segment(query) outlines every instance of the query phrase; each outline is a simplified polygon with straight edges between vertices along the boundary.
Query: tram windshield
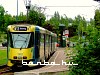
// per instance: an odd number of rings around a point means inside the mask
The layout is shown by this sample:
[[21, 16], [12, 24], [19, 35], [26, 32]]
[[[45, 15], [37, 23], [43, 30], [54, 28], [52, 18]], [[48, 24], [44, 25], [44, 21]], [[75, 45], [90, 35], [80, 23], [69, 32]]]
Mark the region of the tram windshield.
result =
[[11, 38], [11, 41], [10, 42], [12, 43], [11, 47], [16, 48], [20, 48], [20, 49], [24, 48], [28, 48], [32, 46], [33, 40], [33, 34], [28, 32], [27, 33], [23, 32], [19, 33], [18, 32], [16, 33], [14, 32], [10, 34]]

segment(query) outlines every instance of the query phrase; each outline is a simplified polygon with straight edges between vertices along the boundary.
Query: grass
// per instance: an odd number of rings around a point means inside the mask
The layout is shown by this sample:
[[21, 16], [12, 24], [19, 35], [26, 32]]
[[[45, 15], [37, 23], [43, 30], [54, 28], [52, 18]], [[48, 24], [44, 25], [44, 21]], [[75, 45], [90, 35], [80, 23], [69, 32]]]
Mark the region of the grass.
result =
[[7, 62], [7, 50], [0, 50], [0, 66], [6, 64]]
[[60, 72], [52, 72], [40, 73], [40, 75], [68, 75], [69, 73], [69, 71], [62, 71]]
[[68, 75], [69, 73], [69, 71], [63, 71], [65, 72], [60, 72], [56, 75]]

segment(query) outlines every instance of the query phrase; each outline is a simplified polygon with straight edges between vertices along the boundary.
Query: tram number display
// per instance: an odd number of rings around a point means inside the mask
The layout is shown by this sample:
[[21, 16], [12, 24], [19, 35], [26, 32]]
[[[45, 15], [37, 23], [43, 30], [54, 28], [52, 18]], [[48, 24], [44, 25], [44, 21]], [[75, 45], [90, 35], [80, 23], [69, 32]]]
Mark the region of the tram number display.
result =
[[15, 30], [18, 31], [27, 31], [27, 27], [16, 27]]

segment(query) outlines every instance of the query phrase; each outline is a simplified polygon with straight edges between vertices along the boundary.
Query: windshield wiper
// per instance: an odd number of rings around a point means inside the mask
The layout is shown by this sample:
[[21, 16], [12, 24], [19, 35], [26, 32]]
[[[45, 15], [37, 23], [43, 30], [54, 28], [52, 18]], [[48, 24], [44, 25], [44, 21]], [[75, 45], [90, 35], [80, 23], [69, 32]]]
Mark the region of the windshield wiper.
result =
[[27, 40], [27, 38], [22, 45], [20, 49], [20, 51], [25, 43], [26, 45]]
[[27, 38], [24, 37], [26, 40], [25, 40], [20, 48], [20, 51], [25, 43], [26, 45], [27, 40], [28, 41], [29, 33], [27, 37]]
[[28, 39], [24, 37], [18, 34], [18, 36], [23, 37], [21, 38]]

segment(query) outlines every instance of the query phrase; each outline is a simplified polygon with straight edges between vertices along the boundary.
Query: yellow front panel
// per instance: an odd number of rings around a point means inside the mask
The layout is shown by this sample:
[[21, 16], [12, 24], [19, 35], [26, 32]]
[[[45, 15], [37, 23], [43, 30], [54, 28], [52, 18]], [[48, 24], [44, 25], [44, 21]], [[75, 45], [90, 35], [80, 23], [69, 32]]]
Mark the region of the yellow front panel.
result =
[[[15, 56], [17, 56], [17, 59], [15, 59], [16, 60], [23, 59], [23, 56], [26, 56], [27, 58], [27, 60], [32, 59], [33, 55], [33, 53], [32, 48], [22, 49], [21, 50], [19, 49], [10, 48], [9, 55], [9, 59], [10, 59], [14, 60], [14, 57]], [[26, 60], [26, 59], [25, 58], [25, 60]]]

